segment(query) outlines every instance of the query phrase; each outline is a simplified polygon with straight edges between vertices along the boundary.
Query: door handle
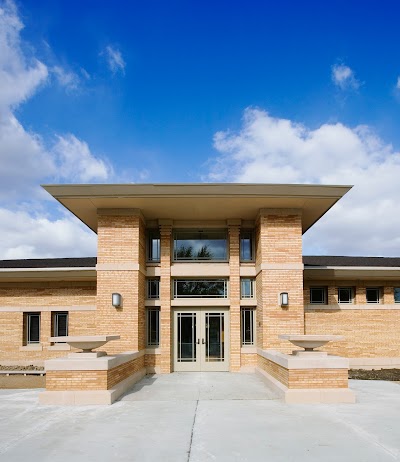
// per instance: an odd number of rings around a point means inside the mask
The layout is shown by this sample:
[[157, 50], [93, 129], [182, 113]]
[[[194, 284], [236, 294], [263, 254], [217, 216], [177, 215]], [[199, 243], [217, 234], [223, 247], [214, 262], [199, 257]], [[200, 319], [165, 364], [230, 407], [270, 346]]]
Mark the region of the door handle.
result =
[[202, 344], [205, 344], [205, 341], [203, 337], [202, 342]]
[[200, 344], [200, 339], [197, 339], [197, 344]]

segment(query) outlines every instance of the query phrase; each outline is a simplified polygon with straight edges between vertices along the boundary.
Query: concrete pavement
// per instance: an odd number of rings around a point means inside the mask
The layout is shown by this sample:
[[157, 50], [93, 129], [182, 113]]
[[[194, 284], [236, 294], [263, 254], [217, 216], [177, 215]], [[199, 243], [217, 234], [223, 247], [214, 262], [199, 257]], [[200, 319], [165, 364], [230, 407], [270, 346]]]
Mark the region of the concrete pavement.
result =
[[131, 393], [124, 396], [121, 401], [111, 406], [84, 406], [80, 407], [42, 406], [38, 404], [38, 390], [0, 390], [0, 461], [86, 461], [159, 461], [167, 462], [248, 461], [319, 461], [380, 462], [400, 460], [400, 384], [387, 382], [351, 381], [351, 387], [357, 394], [357, 404], [327, 405], [288, 405], [283, 403], [269, 390], [258, 376], [251, 374], [212, 373], [177, 373], [163, 376], [148, 376], [136, 385]]

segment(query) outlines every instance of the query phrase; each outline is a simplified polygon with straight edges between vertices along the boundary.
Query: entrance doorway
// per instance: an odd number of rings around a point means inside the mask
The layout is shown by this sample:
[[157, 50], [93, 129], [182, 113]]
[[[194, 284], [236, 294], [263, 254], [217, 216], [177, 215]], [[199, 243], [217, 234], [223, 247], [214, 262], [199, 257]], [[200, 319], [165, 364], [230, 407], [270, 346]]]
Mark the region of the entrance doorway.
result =
[[174, 371], [229, 371], [229, 313], [228, 309], [215, 308], [216, 309], [180, 309], [174, 312]]

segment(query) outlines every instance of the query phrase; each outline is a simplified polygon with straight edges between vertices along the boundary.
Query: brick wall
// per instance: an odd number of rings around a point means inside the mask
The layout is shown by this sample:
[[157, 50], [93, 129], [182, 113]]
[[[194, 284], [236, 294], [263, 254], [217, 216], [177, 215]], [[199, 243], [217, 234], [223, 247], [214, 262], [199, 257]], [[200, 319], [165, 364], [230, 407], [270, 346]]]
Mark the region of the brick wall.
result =
[[348, 369], [291, 369], [289, 370], [278, 364], [265, 358], [258, 356], [258, 366], [284, 385], [290, 389], [310, 389], [333, 388], [348, 388]]
[[230, 371], [239, 371], [241, 366], [241, 338], [240, 325], [241, 321], [240, 302], [240, 252], [239, 248], [240, 240], [240, 226], [234, 225], [229, 225], [229, 263], [230, 273], [229, 286], [230, 308]]
[[[48, 350], [50, 345], [48, 338], [53, 335], [51, 328], [52, 307], [56, 308], [65, 307], [66, 312], [70, 306], [94, 306], [96, 298], [96, 282], [52, 282], [0, 283], [0, 306], [4, 308], [0, 313], [0, 361], [13, 361], [17, 363], [31, 360], [38, 361], [66, 355], [68, 351]], [[25, 342], [25, 334], [23, 330], [24, 318], [23, 312], [40, 312], [41, 319], [40, 338], [42, 351], [19, 351]], [[86, 335], [95, 333], [94, 311], [69, 311], [69, 335]], [[3, 311], [7, 309], [14, 309], [21, 307], [22, 311]]]
[[[306, 306], [310, 301], [310, 287], [322, 286], [327, 288], [328, 295], [327, 306], [321, 305], [314, 305], [305, 311], [305, 333], [310, 334], [325, 334], [342, 335], [346, 338], [342, 341], [328, 343], [323, 349], [329, 353], [347, 357], [371, 358], [376, 357], [400, 357], [400, 349], [399, 335], [400, 329], [400, 309], [390, 309], [398, 306], [394, 304], [393, 286], [400, 287], [400, 283], [384, 281], [328, 281], [305, 281], [304, 300]], [[376, 305], [372, 304], [362, 307], [357, 306], [366, 304], [365, 287], [382, 287], [382, 303]], [[355, 294], [354, 304], [338, 305], [338, 287], [352, 287]]]
[[46, 374], [46, 391], [70, 391], [107, 390], [111, 389], [116, 385], [143, 368], [145, 363], [144, 355], [131, 361], [127, 362], [109, 370], [65, 371], [60, 371], [48, 370]]
[[[107, 352], [112, 354], [133, 350], [138, 350], [144, 347], [145, 324], [144, 313], [145, 283], [144, 273], [145, 269], [145, 225], [139, 210], [120, 210], [99, 210], [98, 221], [98, 265], [97, 278], [98, 288], [97, 293], [96, 334], [113, 334], [121, 336], [120, 340], [112, 342], [107, 346]], [[122, 307], [116, 308], [112, 306], [111, 299], [113, 292], [120, 293], [122, 297]]]
[[[261, 210], [257, 225], [257, 258], [256, 265], [261, 269], [257, 277], [257, 300], [258, 304], [257, 323], [262, 325], [258, 329], [258, 347], [265, 349], [273, 348], [288, 353], [291, 349], [288, 343], [279, 339], [279, 334], [304, 334], [303, 276], [302, 263], [302, 227], [300, 210]], [[289, 292], [289, 307], [281, 308], [279, 297], [281, 292]]]

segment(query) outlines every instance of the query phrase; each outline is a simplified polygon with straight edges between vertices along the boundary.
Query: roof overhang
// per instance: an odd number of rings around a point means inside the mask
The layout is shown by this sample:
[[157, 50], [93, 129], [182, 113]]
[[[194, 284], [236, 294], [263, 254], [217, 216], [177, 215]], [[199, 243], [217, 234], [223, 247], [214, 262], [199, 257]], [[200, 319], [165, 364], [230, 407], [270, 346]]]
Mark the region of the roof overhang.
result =
[[90, 281], [96, 281], [96, 269], [92, 267], [89, 268], [81, 267], [74, 268], [0, 268], [0, 282], [12, 282], [61, 281], [81, 281], [85, 282]]
[[304, 267], [304, 279], [307, 280], [325, 281], [330, 280], [372, 280], [376, 281], [383, 280], [395, 280], [400, 281], [400, 267]]
[[43, 188], [91, 229], [97, 232], [97, 209], [140, 209], [146, 220], [162, 219], [185, 220], [220, 220], [238, 218], [245, 220], [255, 220], [261, 208], [293, 208], [302, 210], [304, 232], [326, 213], [334, 204], [350, 190], [352, 186], [304, 185], [265, 184], [211, 184], [207, 183], [197, 184], [189, 183], [187, 184], [98, 184], [64, 185], [43, 185]]

